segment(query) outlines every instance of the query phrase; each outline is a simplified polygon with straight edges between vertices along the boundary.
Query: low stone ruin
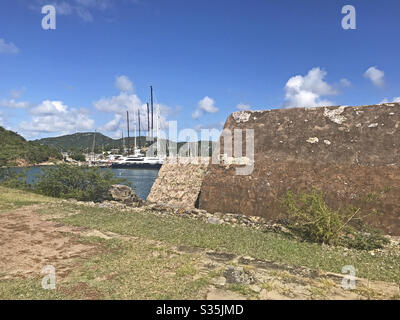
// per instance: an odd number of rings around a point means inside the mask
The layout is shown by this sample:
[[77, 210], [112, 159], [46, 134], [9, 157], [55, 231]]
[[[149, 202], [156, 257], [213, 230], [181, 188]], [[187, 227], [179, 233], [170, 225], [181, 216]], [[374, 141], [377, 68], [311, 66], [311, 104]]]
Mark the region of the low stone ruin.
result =
[[134, 207], [138, 207], [143, 205], [144, 201], [140, 198], [137, 195], [135, 191], [131, 188], [127, 186], [123, 185], [112, 185], [109, 190], [109, 193], [113, 201], [121, 202], [127, 205]]

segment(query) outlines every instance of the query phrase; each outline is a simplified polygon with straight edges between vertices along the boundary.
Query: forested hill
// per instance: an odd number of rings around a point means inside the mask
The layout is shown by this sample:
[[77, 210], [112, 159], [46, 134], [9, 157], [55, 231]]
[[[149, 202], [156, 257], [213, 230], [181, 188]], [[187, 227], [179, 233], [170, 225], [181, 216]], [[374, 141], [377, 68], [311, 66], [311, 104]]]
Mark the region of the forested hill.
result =
[[[104, 151], [108, 151], [112, 149], [122, 149], [123, 145], [134, 147], [134, 138], [130, 137], [129, 141], [125, 136], [124, 143], [122, 139], [113, 139], [100, 133], [87, 132], [85, 133], [79, 133], [57, 137], [45, 138], [39, 140], [35, 140], [36, 143], [53, 147], [60, 151], [69, 152], [74, 151], [85, 152], [91, 152], [93, 147], [93, 143], [95, 143], [95, 152], [98, 153]], [[136, 139], [137, 146], [142, 148], [150, 145], [154, 142], [146, 141], [146, 136], [141, 136]], [[178, 151], [181, 146], [185, 144], [184, 142], [178, 142]], [[209, 144], [210, 151], [215, 143], [210, 141]], [[200, 146], [201, 142], [199, 140], [198, 147], [200, 153]]]
[[116, 145], [116, 141], [100, 133], [88, 132], [84, 133], [78, 133], [56, 137], [46, 138], [40, 139], [34, 141], [40, 144], [50, 146], [55, 148], [58, 150], [63, 151], [78, 150], [84, 152], [89, 152], [92, 150], [94, 139], [95, 141], [95, 148], [100, 149], [104, 147], [108, 149], [114, 147], [114, 144], [116, 148], [120, 147]]
[[9, 166], [33, 164], [38, 164], [53, 159], [62, 159], [61, 154], [56, 149], [33, 142], [25, 140], [23, 137], [12, 131], [7, 130], [0, 126], [0, 166]]

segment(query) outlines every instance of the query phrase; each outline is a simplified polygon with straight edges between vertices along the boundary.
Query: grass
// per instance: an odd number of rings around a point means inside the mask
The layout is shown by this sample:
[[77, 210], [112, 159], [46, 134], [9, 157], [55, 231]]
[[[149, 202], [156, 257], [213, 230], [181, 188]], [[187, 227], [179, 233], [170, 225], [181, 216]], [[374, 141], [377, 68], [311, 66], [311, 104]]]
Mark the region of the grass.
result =
[[[93, 299], [191, 299], [200, 298], [201, 290], [208, 282], [203, 279], [194, 280], [193, 276], [197, 271], [191, 264], [196, 257], [191, 255], [173, 255], [169, 254], [167, 245], [156, 248], [152, 245], [143, 241], [126, 241], [113, 239], [107, 240], [90, 237], [81, 241], [100, 244], [105, 248], [104, 253], [83, 261], [83, 265], [76, 269], [68, 278], [66, 282], [62, 284], [61, 291], [70, 292], [71, 298], [83, 298], [87, 293], [74, 290], [75, 287], [84, 284], [89, 288]], [[153, 255], [154, 252], [161, 252], [165, 255]]]
[[103, 231], [110, 231], [120, 234], [161, 241], [175, 245], [183, 245], [199, 247], [218, 251], [251, 256], [255, 258], [270, 260], [296, 266], [303, 266], [318, 270], [340, 273], [344, 265], [355, 265], [357, 272], [357, 276], [374, 280], [380, 280], [396, 282], [400, 282], [400, 258], [398, 254], [390, 255], [377, 253], [373, 256], [366, 251], [352, 250], [345, 250], [340, 247], [331, 247], [305, 242], [299, 242], [276, 233], [266, 233], [259, 231], [225, 225], [213, 225], [199, 221], [194, 222], [180, 217], [165, 217], [153, 214], [121, 212], [104, 209], [68, 205], [68, 210], [81, 210], [80, 214], [63, 218], [61, 222], [75, 226], [83, 226]]
[[20, 190], [6, 188], [0, 186], [0, 211], [14, 209], [26, 206], [45, 203], [58, 203], [59, 200], [36, 194]]
[[[344, 265], [354, 265], [357, 270], [356, 276], [373, 280], [380, 280], [400, 283], [400, 257], [398, 252], [392, 255], [377, 253], [373, 256], [369, 252], [324, 246], [305, 242], [299, 242], [282, 235], [226, 225], [215, 225], [179, 217], [155, 215], [151, 213], [123, 212], [77, 205], [38, 195], [0, 187], [0, 210], [17, 208], [25, 205], [42, 204], [40, 212], [44, 214], [53, 215], [54, 220], [70, 225], [82, 227], [134, 237], [135, 240], [109, 239], [107, 240], [96, 237], [81, 237], [79, 241], [92, 244], [99, 248], [93, 256], [76, 261], [76, 268], [65, 278], [57, 281], [57, 290], [53, 291], [43, 290], [40, 285], [42, 279], [0, 280], [0, 299], [196, 299], [204, 297], [204, 290], [217, 274], [215, 270], [199, 273], [196, 265], [200, 258], [199, 253], [176, 254], [171, 248], [175, 246], [184, 246], [197, 247], [274, 261], [293, 266], [304, 266], [316, 270], [340, 273]], [[246, 286], [234, 285], [230, 290], [251, 295]], [[321, 283], [321, 291], [331, 283]], [[271, 290], [269, 282], [262, 287]], [[311, 293], [317, 296], [322, 293], [316, 291]]]

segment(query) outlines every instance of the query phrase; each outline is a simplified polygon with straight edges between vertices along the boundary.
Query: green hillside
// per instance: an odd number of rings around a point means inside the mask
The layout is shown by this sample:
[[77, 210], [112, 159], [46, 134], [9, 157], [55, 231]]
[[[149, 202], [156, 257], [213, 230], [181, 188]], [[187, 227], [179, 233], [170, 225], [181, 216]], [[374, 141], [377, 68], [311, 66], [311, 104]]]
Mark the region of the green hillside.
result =
[[86, 152], [87, 151], [91, 151], [93, 145], [94, 137], [95, 135], [95, 147], [96, 149], [108, 146], [112, 146], [116, 142], [112, 139], [100, 133], [87, 132], [85, 133], [79, 133], [68, 135], [61, 136], [57, 137], [45, 138], [34, 141], [40, 144], [53, 147], [60, 151], [64, 151], [77, 150]]
[[21, 136], [14, 132], [7, 130], [0, 126], [0, 166], [11, 166], [16, 165], [18, 161], [22, 161], [26, 163], [32, 164], [36, 164], [41, 163], [47, 161], [52, 158], [62, 159], [61, 154], [56, 150], [47, 146], [44, 146], [34, 142], [27, 141]]
[[[50, 146], [55, 148], [58, 150], [67, 152], [72, 151], [88, 152], [92, 151], [94, 139], [95, 135], [95, 152], [98, 153], [102, 151], [108, 151], [112, 149], [122, 149], [123, 143], [122, 138], [118, 139], [113, 139], [100, 133], [88, 132], [86, 133], [77, 133], [75, 134], [49, 138], [45, 138], [34, 141], [40, 144]], [[137, 146], [142, 148], [150, 146], [153, 142], [147, 141], [145, 136], [141, 136], [136, 139]], [[125, 146], [133, 148], [134, 144], [134, 137], [125, 138]], [[211, 154], [211, 149], [214, 143], [210, 141], [209, 144], [210, 156]], [[185, 143], [180, 141], [177, 145], [178, 149]], [[198, 149], [200, 153], [200, 140], [198, 143]]]

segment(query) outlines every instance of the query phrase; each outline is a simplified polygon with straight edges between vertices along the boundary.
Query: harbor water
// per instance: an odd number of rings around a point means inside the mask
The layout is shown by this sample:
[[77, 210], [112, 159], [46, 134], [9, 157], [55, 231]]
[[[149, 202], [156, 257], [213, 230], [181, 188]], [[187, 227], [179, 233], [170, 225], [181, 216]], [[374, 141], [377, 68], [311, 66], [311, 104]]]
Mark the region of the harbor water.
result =
[[[143, 199], [146, 199], [150, 192], [152, 186], [157, 177], [159, 169], [131, 169], [133, 168], [125, 169], [115, 169], [111, 168], [109, 169], [101, 168], [101, 170], [109, 170], [114, 173], [117, 178], [121, 178], [126, 179], [128, 184], [134, 189], [139, 197]], [[37, 178], [37, 175], [40, 175], [44, 167], [37, 166], [33, 167], [27, 168], [27, 183], [34, 183]], [[23, 169], [17, 169], [19, 171]]]

